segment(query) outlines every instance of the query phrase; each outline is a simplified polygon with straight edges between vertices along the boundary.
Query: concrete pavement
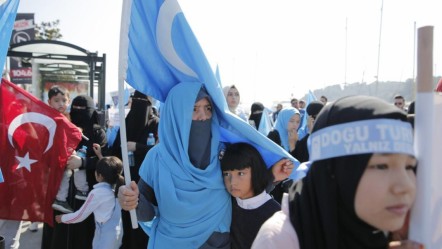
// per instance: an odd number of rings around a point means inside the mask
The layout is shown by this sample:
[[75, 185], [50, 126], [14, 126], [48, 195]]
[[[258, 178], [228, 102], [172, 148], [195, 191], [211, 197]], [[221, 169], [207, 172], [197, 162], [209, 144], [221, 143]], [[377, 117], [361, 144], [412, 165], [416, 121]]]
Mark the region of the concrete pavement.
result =
[[5, 237], [5, 249], [38, 249], [41, 247], [41, 243], [43, 227], [43, 223], [38, 223], [38, 230], [32, 233], [29, 229], [31, 222], [25, 221], [0, 220], [0, 235]]
[[28, 228], [31, 223], [27, 221], [23, 221], [21, 225], [21, 234], [19, 242], [20, 242], [19, 249], [36, 249], [41, 248], [41, 244], [43, 227], [43, 223], [41, 222], [38, 223], [38, 230], [35, 232], [31, 232]]

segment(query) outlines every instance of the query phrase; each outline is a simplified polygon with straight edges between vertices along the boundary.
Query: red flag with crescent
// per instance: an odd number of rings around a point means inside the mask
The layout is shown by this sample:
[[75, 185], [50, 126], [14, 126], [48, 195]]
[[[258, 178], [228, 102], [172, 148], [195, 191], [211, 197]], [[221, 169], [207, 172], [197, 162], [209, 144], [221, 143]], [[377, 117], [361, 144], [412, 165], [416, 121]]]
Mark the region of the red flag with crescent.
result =
[[2, 78], [0, 94], [0, 179], [0, 219], [42, 221], [53, 224], [53, 211], [51, 205], [57, 193], [68, 158], [81, 140], [81, 132], [63, 115], [21, 88]]

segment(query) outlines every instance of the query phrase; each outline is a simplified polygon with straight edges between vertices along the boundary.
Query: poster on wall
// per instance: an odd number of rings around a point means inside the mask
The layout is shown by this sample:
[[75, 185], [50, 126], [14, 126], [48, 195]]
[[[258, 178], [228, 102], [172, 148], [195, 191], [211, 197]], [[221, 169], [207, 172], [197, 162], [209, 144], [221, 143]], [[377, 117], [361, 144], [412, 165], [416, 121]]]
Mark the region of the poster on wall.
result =
[[[24, 42], [31, 41], [35, 39], [34, 18], [34, 13], [17, 13], [13, 31], [12, 32], [10, 44], [16, 44]], [[10, 57], [10, 74], [11, 82], [18, 84], [32, 84], [32, 68], [30, 58]]]

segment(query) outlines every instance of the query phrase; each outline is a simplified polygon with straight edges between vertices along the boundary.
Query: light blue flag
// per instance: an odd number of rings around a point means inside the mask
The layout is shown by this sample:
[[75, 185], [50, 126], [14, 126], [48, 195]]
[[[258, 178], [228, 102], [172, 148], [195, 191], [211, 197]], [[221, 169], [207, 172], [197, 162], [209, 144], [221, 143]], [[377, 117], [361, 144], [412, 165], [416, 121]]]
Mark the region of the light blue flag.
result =
[[216, 68], [216, 72], [215, 73], [216, 79], [217, 79], [219, 84], [221, 88], [223, 87], [221, 82], [220, 73], [219, 67], [217, 64]]
[[265, 107], [264, 109], [261, 118], [260, 123], [258, 129], [259, 132], [265, 136], [267, 136], [269, 133], [273, 128], [272, 120], [271, 119], [268, 111]]
[[249, 142], [255, 146], [261, 151], [267, 151], [263, 156], [268, 168], [282, 158], [290, 158], [294, 163], [296, 168], [300, 163], [281, 147], [274, 143], [238, 117], [230, 112], [220, 85], [204, 53], [190, 27], [177, 1], [173, 0], [125, 0], [123, 7], [120, 41], [120, 82], [124, 80], [137, 90], [164, 102], [170, 89], [181, 82], [203, 82], [215, 106], [222, 127], [229, 131], [232, 136], [225, 134], [225, 141], [230, 142], [236, 141], [235, 137], [241, 137], [241, 141]]
[[126, 86], [125, 85], [124, 91], [124, 95], [123, 104], [126, 105], [128, 104], [130, 96], [130, 91], [128, 87]]
[[19, 4], [19, 0], [8, 0], [4, 1], [0, 0], [0, 70], [3, 70], [3, 68], [6, 58], [8, 48], [12, 31], [16, 16], [17, 10]]
[[[306, 112], [306, 108], [304, 109], [304, 114], [302, 118], [301, 125], [298, 130], [298, 140], [300, 140], [305, 137], [308, 133], [308, 129], [307, 124], [308, 113]], [[306, 104], [305, 106], [307, 107], [310, 103], [318, 99], [316, 97], [309, 89], [309, 92], [307, 96]]]

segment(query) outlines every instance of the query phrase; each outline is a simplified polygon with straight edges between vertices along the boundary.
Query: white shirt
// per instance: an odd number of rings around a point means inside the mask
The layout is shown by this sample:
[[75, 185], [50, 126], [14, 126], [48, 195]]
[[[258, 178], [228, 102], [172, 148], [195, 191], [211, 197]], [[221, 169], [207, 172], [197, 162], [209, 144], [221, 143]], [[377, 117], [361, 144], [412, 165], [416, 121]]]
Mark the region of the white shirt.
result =
[[258, 195], [251, 198], [245, 199], [244, 200], [237, 197], [236, 196], [237, 205], [244, 209], [255, 209], [259, 207], [265, 203], [272, 198], [266, 191], [263, 191], [262, 193]]
[[81, 208], [74, 213], [66, 214], [61, 217], [62, 222], [67, 224], [74, 223], [78, 223], [84, 220], [93, 212], [96, 222], [103, 223], [110, 219], [114, 209], [116, 200], [114, 192], [112, 189], [110, 184], [105, 182], [101, 182], [94, 185], [94, 189], [90, 192], [87, 198]]
[[252, 249], [264, 249], [285, 248], [300, 249], [298, 238], [295, 230], [291, 223], [289, 215], [289, 209], [288, 194], [284, 193], [282, 200], [281, 211], [277, 212], [262, 225], [252, 245]]

